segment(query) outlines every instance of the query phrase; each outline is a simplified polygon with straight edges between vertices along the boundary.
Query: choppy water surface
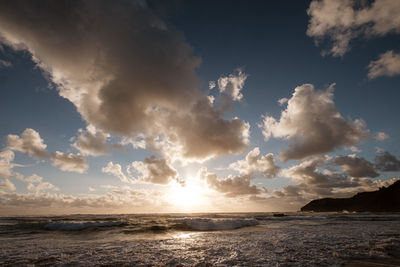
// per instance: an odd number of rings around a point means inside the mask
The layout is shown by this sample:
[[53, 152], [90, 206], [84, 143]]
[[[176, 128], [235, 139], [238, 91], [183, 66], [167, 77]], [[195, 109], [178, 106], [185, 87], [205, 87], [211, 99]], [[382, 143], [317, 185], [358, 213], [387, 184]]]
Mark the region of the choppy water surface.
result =
[[67, 265], [71, 266], [114, 265], [154, 265], [191, 266], [195, 265], [230, 266], [339, 266], [345, 262], [355, 259], [372, 258], [400, 258], [400, 214], [335, 214], [289, 213], [282, 217], [274, 217], [271, 213], [256, 214], [134, 215], [80, 215], [45, 217], [0, 217], [0, 265]]

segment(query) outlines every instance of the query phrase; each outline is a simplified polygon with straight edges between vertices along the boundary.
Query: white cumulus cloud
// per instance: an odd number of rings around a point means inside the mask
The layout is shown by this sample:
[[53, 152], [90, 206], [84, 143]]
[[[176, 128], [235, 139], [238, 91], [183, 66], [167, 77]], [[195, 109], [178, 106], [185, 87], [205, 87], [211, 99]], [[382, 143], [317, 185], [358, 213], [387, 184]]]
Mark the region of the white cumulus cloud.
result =
[[218, 79], [218, 83], [219, 91], [226, 94], [232, 98], [232, 100], [237, 101], [241, 100], [243, 97], [243, 93], [242, 95], [241, 91], [243, 88], [248, 75], [244, 73], [241, 69], [237, 69], [236, 72], [225, 77], [221, 77]]
[[123, 182], [127, 182], [129, 181], [125, 174], [123, 173], [122, 168], [120, 164], [115, 164], [111, 161], [109, 162], [108, 162], [107, 166], [102, 168], [102, 172], [105, 173], [107, 173], [113, 175], [118, 178]]
[[266, 140], [272, 137], [285, 139], [291, 141], [287, 150], [281, 152], [280, 156], [282, 161], [286, 161], [292, 159], [302, 159], [309, 156], [331, 152], [335, 149], [345, 146], [350, 147], [359, 143], [368, 137], [369, 132], [366, 128], [365, 122], [361, 119], [351, 121], [344, 119], [337, 109], [333, 99], [334, 84], [330, 86], [325, 91], [319, 90], [315, 90], [313, 85], [309, 84], [305, 84], [295, 88], [293, 95], [288, 101], [286, 109], [281, 112], [280, 120], [270, 116], [265, 116], [261, 127]]
[[21, 136], [10, 134], [7, 137], [7, 144], [9, 149], [18, 151], [23, 153], [34, 157], [38, 159], [48, 159], [49, 155], [47, 154], [46, 149], [47, 145], [45, 144], [43, 140], [40, 136], [38, 132], [30, 128], [26, 128]]
[[69, 154], [64, 153], [59, 151], [55, 151], [57, 152], [51, 154], [52, 165], [57, 167], [64, 171], [83, 173], [87, 171], [89, 167], [88, 164], [86, 160], [82, 155], [69, 153]]
[[252, 176], [259, 173], [264, 177], [268, 178], [272, 178], [276, 177], [280, 170], [280, 167], [276, 165], [274, 157], [272, 153], [269, 153], [263, 156], [260, 155], [260, 151], [258, 146], [251, 151], [247, 154], [244, 160], [240, 160], [229, 165], [229, 168], [239, 171], [240, 174], [244, 175], [248, 175]]

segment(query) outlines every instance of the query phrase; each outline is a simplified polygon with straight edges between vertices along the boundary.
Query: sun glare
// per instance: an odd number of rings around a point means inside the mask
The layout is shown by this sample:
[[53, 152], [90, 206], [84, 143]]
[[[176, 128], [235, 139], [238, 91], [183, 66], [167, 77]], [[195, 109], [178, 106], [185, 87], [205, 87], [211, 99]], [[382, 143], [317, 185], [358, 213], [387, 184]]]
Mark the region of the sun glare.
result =
[[192, 211], [202, 207], [206, 204], [205, 191], [201, 185], [194, 182], [193, 179], [189, 179], [185, 182], [185, 186], [178, 183], [174, 184], [171, 189], [172, 202], [171, 204], [186, 211]]

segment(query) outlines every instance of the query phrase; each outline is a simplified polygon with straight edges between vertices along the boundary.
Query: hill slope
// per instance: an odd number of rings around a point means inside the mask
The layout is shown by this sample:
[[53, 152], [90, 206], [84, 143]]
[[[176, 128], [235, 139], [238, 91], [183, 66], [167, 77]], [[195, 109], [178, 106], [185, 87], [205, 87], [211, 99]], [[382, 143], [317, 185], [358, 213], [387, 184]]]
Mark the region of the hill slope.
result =
[[344, 211], [342, 210], [361, 212], [400, 212], [400, 179], [387, 188], [383, 187], [376, 191], [359, 193], [350, 198], [328, 198], [313, 200], [301, 208], [301, 211], [330, 212]]

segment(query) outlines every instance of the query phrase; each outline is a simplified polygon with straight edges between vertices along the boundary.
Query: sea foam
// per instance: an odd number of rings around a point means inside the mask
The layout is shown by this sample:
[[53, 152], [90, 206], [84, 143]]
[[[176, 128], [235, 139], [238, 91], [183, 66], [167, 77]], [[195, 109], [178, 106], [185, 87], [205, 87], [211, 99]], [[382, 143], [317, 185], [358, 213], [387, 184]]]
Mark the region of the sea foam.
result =
[[[346, 262], [361, 259], [400, 259], [399, 214], [391, 214], [293, 213], [286, 213], [284, 217], [274, 217], [272, 213], [241, 214], [164, 215], [120, 215], [116, 216], [98, 215], [76, 215], [37, 217], [18, 217], [0, 218], [0, 266], [31, 266], [35, 265], [62, 266], [189, 266], [341, 266]], [[237, 231], [228, 230], [252, 225]], [[65, 231], [50, 231], [46, 229]]]

